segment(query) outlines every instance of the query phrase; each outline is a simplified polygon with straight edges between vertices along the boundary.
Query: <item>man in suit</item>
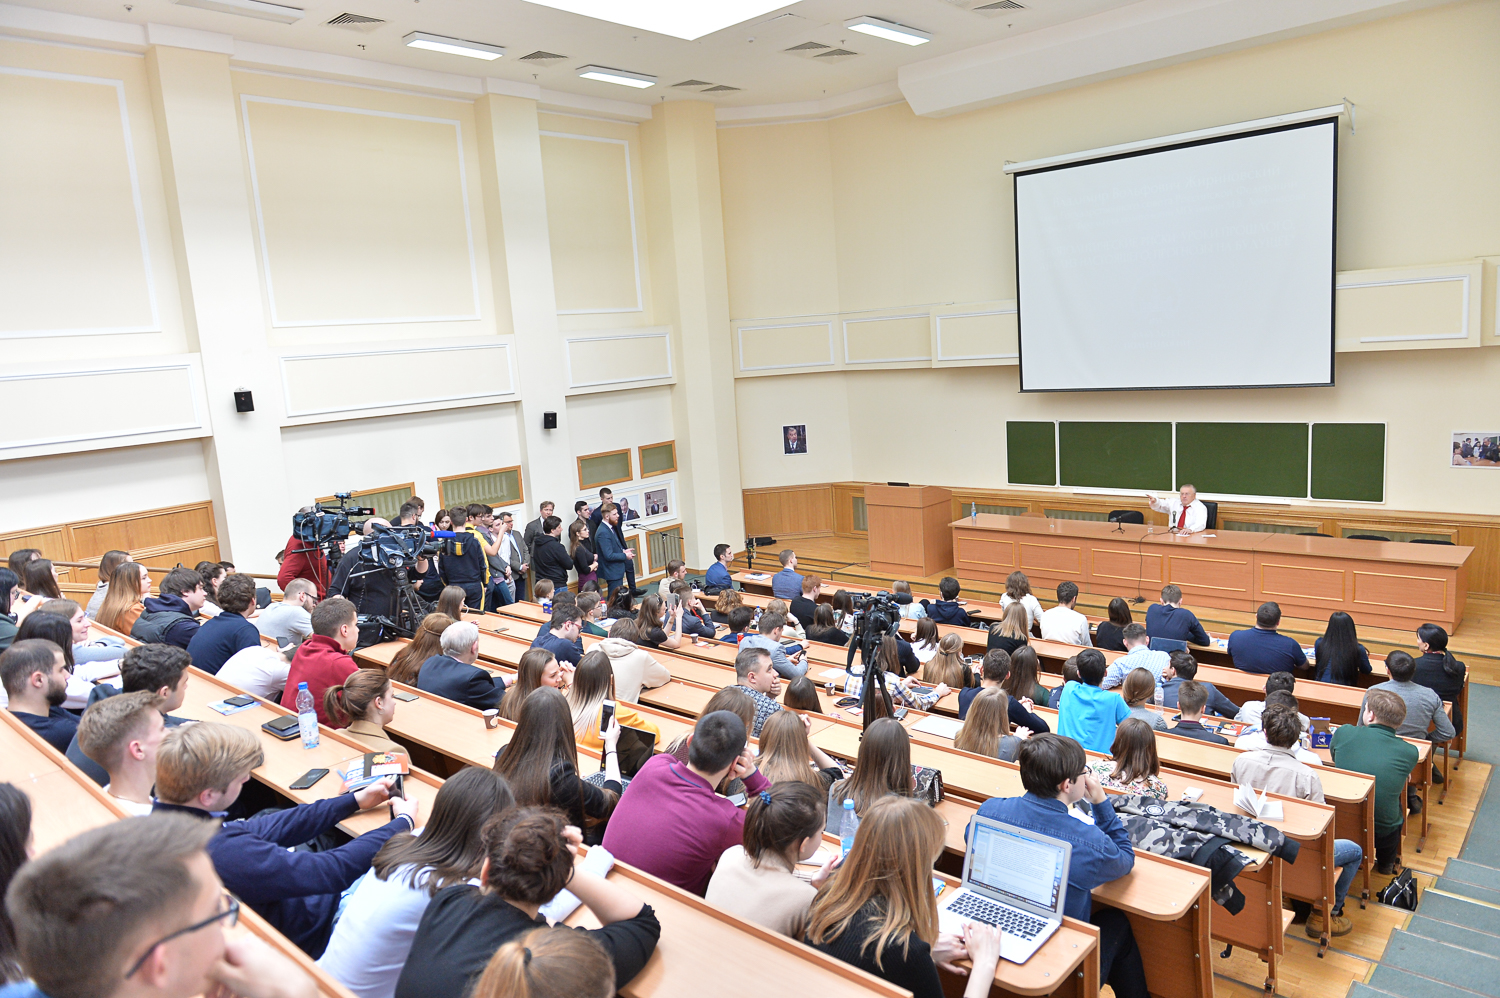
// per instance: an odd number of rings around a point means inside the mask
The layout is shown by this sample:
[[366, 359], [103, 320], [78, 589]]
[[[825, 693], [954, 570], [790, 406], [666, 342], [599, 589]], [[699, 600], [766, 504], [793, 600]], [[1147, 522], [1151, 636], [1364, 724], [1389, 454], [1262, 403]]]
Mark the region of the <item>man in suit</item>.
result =
[[534, 563], [533, 549], [537, 539], [544, 532], [542, 526], [543, 522], [548, 516], [552, 515], [555, 508], [555, 502], [545, 501], [539, 506], [539, 516], [525, 526], [522, 539], [523, 558], [528, 567]]
[[503, 511], [496, 516], [495, 528], [498, 534], [500, 552], [499, 556], [506, 569], [506, 578], [516, 600], [524, 600], [527, 596], [527, 583], [526, 574], [529, 568], [527, 554], [522, 541], [515, 533], [513, 515], [509, 512]]
[[784, 427], [784, 454], [803, 454], [807, 452], [805, 439], [800, 424]]
[[620, 515], [611, 526], [600, 528], [606, 506], [614, 506], [612, 489], [600, 488], [600, 504], [592, 513], [590, 520], [597, 547], [600, 529], [611, 529], [627, 557], [624, 568], [624, 582], [629, 588], [633, 597], [645, 596], [645, 591], [636, 586], [636, 575], [634, 562], [635, 552], [626, 542], [621, 524], [628, 518], [638, 518], [639, 514], [630, 511], [627, 518], [627, 509], [623, 499], [617, 509]]
[[1210, 638], [1192, 611], [1181, 606], [1182, 592], [1177, 585], [1166, 585], [1161, 591], [1161, 603], [1150, 606], [1147, 611], [1145, 624], [1148, 636], [1152, 638], [1158, 637], [1179, 640], [1203, 646], [1211, 645]]
[[420, 666], [416, 684], [418, 689], [482, 710], [497, 707], [505, 691], [505, 680], [475, 665], [479, 654], [479, 629], [473, 622], [461, 621], [449, 625], [440, 636], [442, 654], [430, 657]]

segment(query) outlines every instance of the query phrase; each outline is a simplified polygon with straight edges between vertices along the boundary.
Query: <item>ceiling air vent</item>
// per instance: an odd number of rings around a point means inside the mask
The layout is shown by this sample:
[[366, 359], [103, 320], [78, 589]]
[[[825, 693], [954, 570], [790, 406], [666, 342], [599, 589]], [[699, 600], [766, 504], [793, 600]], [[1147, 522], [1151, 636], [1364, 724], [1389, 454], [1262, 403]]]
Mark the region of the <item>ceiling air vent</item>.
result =
[[995, 17], [1026, 9], [1023, 4], [1010, 0], [998, 0], [998, 2], [987, 3], [971, 8], [977, 13], [988, 16]]
[[705, 88], [713, 86], [711, 82], [692, 79], [672, 85], [676, 88], [691, 89]]
[[525, 62], [531, 65], [538, 65], [547, 66], [565, 60], [568, 56], [551, 53], [540, 49], [520, 58], [520, 62]]
[[716, 85], [710, 87], [700, 92], [705, 93], [718, 93], [737, 92], [742, 88], [725, 85]]
[[325, 23], [332, 26], [365, 32], [371, 32], [380, 25], [386, 23], [384, 19], [348, 12], [344, 12]]
[[816, 61], [831, 63], [836, 62], [840, 62], [859, 55], [859, 53], [842, 48], [832, 48], [827, 51], [814, 54], [812, 58]]
[[812, 41], [810, 41], [785, 49], [786, 53], [806, 58], [814, 56], [821, 52], [830, 50], [832, 46]]

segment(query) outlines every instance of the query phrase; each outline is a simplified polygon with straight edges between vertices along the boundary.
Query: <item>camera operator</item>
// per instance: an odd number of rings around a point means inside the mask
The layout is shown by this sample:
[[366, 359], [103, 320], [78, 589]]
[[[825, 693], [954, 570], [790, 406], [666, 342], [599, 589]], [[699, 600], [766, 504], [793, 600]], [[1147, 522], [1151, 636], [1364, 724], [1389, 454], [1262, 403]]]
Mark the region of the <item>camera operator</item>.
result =
[[456, 507], [451, 512], [454, 532], [463, 535], [457, 539], [462, 553], [452, 552], [442, 555], [440, 566], [443, 584], [457, 586], [465, 590], [465, 604], [472, 610], [482, 612], [487, 608], [486, 599], [490, 581], [488, 555], [499, 555], [499, 543], [487, 541], [480, 532], [476, 523], [470, 523], [466, 507]]
[[[340, 561], [330, 591], [331, 595], [341, 595], [352, 601], [361, 616], [393, 616], [395, 607], [395, 571], [376, 568], [370, 562], [360, 565], [360, 545], [351, 544]], [[419, 584], [428, 566], [427, 557], [418, 557], [414, 566], [405, 570], [407, 580], [414, 585]], [[363, 524], [363, 534], [367, 541], [379, 527], [390, 528], [389, 521], [376, 517], [372, 517]], [[361, 630], [361, 641], [367, 638], [366, 630]]]
[[[277, 579], [278, 586], [284, 591], [286, 587], [293, 579], [302, 578], [312, 582], [316, 587], [318, 600], [327, 597], [330, 584], [330, 570], [322, 550], [315, 544], [305, 543], [294, 534], [286, 545]], [[299, 515], [311, 515], [314, 511], [314, 506], [304, 506], [299, 511]]]

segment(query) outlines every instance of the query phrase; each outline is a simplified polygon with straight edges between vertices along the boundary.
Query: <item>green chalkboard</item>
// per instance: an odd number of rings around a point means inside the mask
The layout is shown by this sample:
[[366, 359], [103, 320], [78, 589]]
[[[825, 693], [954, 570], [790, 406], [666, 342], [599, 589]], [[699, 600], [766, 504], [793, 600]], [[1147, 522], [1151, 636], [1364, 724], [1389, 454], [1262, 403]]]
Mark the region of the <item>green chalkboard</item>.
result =
[[1382, 502], [1384, 492], [1385, 425], [1380, 423], [1314, 423], [1312, 429], [1312, 465], [1311, 496], [1318, 499]]
[[1059, 427], [1059, 469], [1062, 486], [1152, 490], [1168, 490], [1172, 488], [1172, 424], [1165, 422], [1060, 422]]
[[1056, 486], [1056, 454], [1055, 427], [1053, 422], [1006, 421], [1007, 450], [1007, 479], [1010, 484], [1022, 484]]
[[1176, 486], [1191, 482], [1202, 493], [1210, 494], [1306, 498], [1308, 494], [1308, 428], [1306, 423], [1200, 423], [1178, 422], [1176, 426]]

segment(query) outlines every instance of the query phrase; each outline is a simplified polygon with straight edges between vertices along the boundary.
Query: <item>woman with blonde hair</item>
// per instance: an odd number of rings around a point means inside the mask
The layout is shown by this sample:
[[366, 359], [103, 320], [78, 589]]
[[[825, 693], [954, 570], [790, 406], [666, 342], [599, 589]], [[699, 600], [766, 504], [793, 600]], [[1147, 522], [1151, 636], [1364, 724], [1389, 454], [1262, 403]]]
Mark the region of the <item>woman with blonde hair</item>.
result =
[[1028, 577], [1020, 569], [1009, 574], [1006, 583], [1006, 591], [1002, 596], [1000, 602], [1002, 609], [1007, 608], [1012, 602], [1019, 602], [1026, 608], [1028, 615], [1027, 630], [1037, 623], [1042, 612], [1040, 602], [1032, 593]]
[[1030, 637], [1030, 626], [1027, 609], [1024, 604], [1013, 602], [1003, 610], [1002, 619], [991, 626], [987, 643], [987, 650], [998, 649], [1013, 653], [1018, 648], [1029, 643]]
[[906, 596], [911, 601], [900, 605], [900, 614], [903, 619], [924, 619], [928, 616], [921, 602], [911, 598], [912, 594], [910, 583], [905, 580], [895, 580], [892, 584], [891, 591], [898, 596]]
[[817, 788], [821, 794], [844, 775], [842, 768], [811, 741], [808, 735], [811, 725], [811, 718], [791, 710], [781, 710], [769, 716], [764, 723], [759, 738], [759, 767], [762, 774], [773, 784], [791, 781], [803, 782]]
[[517, 720], [522, 705], [532, 692], [544, 686], [562, 690], [567, 686], [565, 674], [554, 654], [543, 648], [531, 648], [522, 654], [516, 676], [502, 698], [499, 707], [500, 716], [510, 720]]
[[1165, 800], [1169, 790], [1159, 775], [1160, 765], [1153, 729], [1145, 722], [1135, 717], [1128, 717], [1119, 723], [1111, 748], [1111, 759], [1092, 762], [1090, 767], [1102, 786], [1137, 795], [1145, 795]]
[[416, 685], [421, 665], [433, 656], [441, 654], [441, 633], [456, 620], [442, 612], [433, 612], [424, 617], [414, 637], [396, 652], [387, 668], [387, 674], [391, 680], [408, 685]]
[[782, 644], [788, 644], [800, 643], [807, 641], [807, 634], [801, 623], [791, 612], [789, 602], [781, 599], [772, 599], [767, 602], [763, 613], [780, 613], [786, 621], [783, 627]]
[[993, 687], [982, 690], [971, 703], [962, 727], [954, 740], [954, 748], [1005, 761], [1015, 761], [1023, 740], [1033, 734], [1028, 727], [1016, 727], [1013, 731], [1009, 718], [1009, 698], [1002, 688]]
[[1155, 677], [1148, 669], [1138, 667], [1130, 671], [1123, 682], [1121, 691], [1126, 704], [1130, 709], [1129, 717], [1139, 719], [1155, 730], [1167, 731], [1168, 727], [1162, 713], [1149, 709], [1148, 705], [1152, 702], [1156, 687]]
[[603, 742], [600, 731], [603, 704], [607, 699], [614, 703], [615, 716], [620, 726], [649, 731], [656, 736], [660, 745], [660, 727], [638, 714], [631, 704], [617, 697], [615, 691], [615, 676], [611, 658], [602, 647], [596, 646], [586, 653], [575, 668], [573, 682], [565, 694], [571, 712], [576, 740], [580, 746], [602, 750]]
[[947, 634], [939, 641], [937, 654], [923, 666], [921, 677], [923, 683], [933, 685], [944, 683], [951, 689], [962, 689], [974, 685], [972, 670], [963, 659], [963, 636], [955, 631]]
[[98, 623], [127, 636], [144, 609], [143, 599], [149, 594], [151, 581], [145, 566], [128, 561], [117, 566], [111, 576], [110, 583], [104, 601], [94, 618]]
[[727, 588], [718, 594], [710, 614], [712, 621], [717, 624], [727, 624], [729, 614], [738, 607], [744, 605], [743, 595], [739, 591]]
[[471, 998], [615, 998], [616, 987], [613, 963], [604, 948], [587, 934], [565, 926], [538, 928], [500, 947], [493, 956], [471, 992]]
[[387, 736], [384, 726], [394, 718], [396, 702], [389, 677], [383, 669], [361, 669], [354, 671], [341, 685], [326, 687], [323, 697], [324, 711], [333, 722], [333, 727], [344, 727], [348, 735], [374, 752], [401, 750], [401, 746]]
[[861, 739], [853, 775], [834, 783], [829, 792], [827, 831], [837, 833], [844, 799], [853, 799], [856, 816], [863, 817], [870, 804], [889, 794], [909, 796], [914, 792], [914, 776], [911, 761], [909, 734], [899, 721], [886, 716], [871, 723]]
[[973, 962], [963, 994], [968, 998], [980, 998], [989, 994], [1001, 951], [999, 929], [966, 922], [963, 938], [939, 936], [937, 904], [932, 885], [932, 867], [944, 847], [943, 820], [921, 801], [891, 796], [875, 802], [863, 817], [848, 856], [816, 896], [810, 908], [805, 943], [912, 992], [915, 998], [941, 998], [944, 994], [937, 967], [967, 957]]

